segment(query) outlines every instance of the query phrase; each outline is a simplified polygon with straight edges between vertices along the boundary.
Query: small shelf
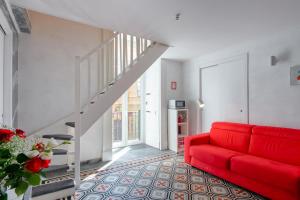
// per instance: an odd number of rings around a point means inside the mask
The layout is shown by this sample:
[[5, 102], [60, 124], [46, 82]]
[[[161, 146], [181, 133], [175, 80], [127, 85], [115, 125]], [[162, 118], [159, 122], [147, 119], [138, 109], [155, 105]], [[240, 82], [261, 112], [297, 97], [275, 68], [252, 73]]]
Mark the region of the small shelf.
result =
[[168, 143], [169, 149], [178, 153], [184, 151], [184, 137], [188, 136], [189, 135], [189, 131], [188, 126], [189, 126], [188, 121], [189, 121], [188, 116], [188, 109], [168, 109]]
[[178, 108], [175, 110], [180, 111], [187, 111], [189, 109], [185, 108]]

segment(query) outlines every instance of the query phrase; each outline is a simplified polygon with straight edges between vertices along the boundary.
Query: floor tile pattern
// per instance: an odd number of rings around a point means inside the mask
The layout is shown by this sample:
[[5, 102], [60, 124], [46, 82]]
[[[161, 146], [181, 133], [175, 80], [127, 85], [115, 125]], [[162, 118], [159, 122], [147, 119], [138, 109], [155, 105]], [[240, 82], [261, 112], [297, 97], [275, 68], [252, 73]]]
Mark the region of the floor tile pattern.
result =
[[125, 163], [103, 170], [91, 175], [85, 179], [75, 193], [75, 199], [84, 200], [96, 200], [141, 199], [151, 199], [198, 200], [206, 200], [210, 199], [219, 200], [261, 200], [265, 198], [236, 186], [214, 176], [192, 167], [184, 162], [182, 156], [174, 156], [161, 158], [157, 160], [141, 162], [129, 165]]
[[[113, 163], [109, 168], [105, 170], [106, 173], [110, 173], [111, 171], [115, 171], [120, 169], [129, 168], [140, 165], [150, 163], [161, 160], [170, 158], [175, 156], [175, 152], [171, 152], [167, 151], [169, 152], [162, 152], [159, 154], [151, 156], [142, 157], [128, 161], [124, 161], [120, 162], [120, 161]], [[63, 175], [58, 176], [50, 178], [49, 178], [43, 182], [45, 183], [51, 183], [63, 180], [72, 179], [74, 178], [74, 170]], [[99, 171], [99, 167], [95, 167], [97, 168], [93, 168], [81, 171], [81, 178], [84, 179], [90, 175], [92, 175], [98, 172]]]

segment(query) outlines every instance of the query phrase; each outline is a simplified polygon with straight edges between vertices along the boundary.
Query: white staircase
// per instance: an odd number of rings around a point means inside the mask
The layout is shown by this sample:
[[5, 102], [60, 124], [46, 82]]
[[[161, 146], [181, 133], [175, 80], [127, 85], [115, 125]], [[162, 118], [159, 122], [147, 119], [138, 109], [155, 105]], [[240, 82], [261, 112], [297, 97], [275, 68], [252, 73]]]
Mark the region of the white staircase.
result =
[[[115, 35], [112, 39], [92, 51], [85, 56], [76, 58], [76, 105], [78, 117], [80, 116], [80, 131], [83, 135], [107, 109], [135, 82], [162, 54], [168, 47], [164, 45], [139, 38], [136, 41], [135, 37], [120, 33]], [[99, 64], [100, 67], [95, 69], [96, 75], [94, 75], [94, 81], [91, 75], [92, 73], [92, 69], [91, 60], [94, 55], [101, 57], [100, 51], [109, 58], [104, 65]], [[85, 78], [82, 75], [82, 71], [86, 70], [88, 74]], [[83, 86], [84, 85], [88, 91], [84, 91]], [[127, 41], [123, 39], [127, 37]], [[97, 59], [100, 63], [102, 61]]]
[[77, 186], [80, 182], [80, 138], [105, 112], [156, 60], [166, 51], [168, 47], [162, 44], [150, 41], [145, 39], [127, 35], [123, 33], [116, 33], [113, 37], [107, 41], [101, 44], [84, 56], [80, 57], [76, 57], [75, 66], [75, 152], [75, 181]]
[[[67, 117], [70, 119], [75, 119], [75, 122], [64, 122], [68, 128], [67, 135], [66, 133], [42, 135], [43, 138], [47, 139], [54, 138], [60, 140], [69, 140], [74, 142], [75, 146], [71, 144], [59, 149], [55, 150], [52, 165], [46, 172], [51, 176], [58, 172], [75, 169], [75, 182], [78, 187], [80, 183], [80, 141], [81, 137], [107, 110], [167, 49], [166, 45], [121, 33], [115, 33], [112, 38], [102, 43], [84, 56], [76, 57], [75, 62], [75, 112]], [[64, 196], [71, 196], [74, 191], [74, 183], [72, 187], [72, 179], [39, 186], [33, 189], [33, 199], [47, 199], [60, 198]], [[65, 188], [61, 191], [56, 189], [58, 187]]]
[[[80, 141], [81, 137], [105, 112], [163, 53], [167, 50], [168, 46], [141, 38], [128, 35], [121, 33], [115, 33], [112, 38], [102, 43], [85, 55], [75, 59], [75, 112], [67, 116], [68, 119], [75, 119], [75, 122], [64, 122], [68, 130], [67, 133], [52, 134], [45, 126], [42, 130], [47, 131], [47, 135], [42, 133], [42, 137], [46, 139], [54, 138], [60, 140], [69, 140], [75, 142], [75, 147], [73, 144], [64, 146], [59, 149], [54, 150], [54, 156], [52, 160], [52, 165], [45, 172], [52, 178], [65, 171], [75, 170], [75, 183], [78, 187], [80, 183]], [[75, 190], [74, 179], [63, 180], [52, 183], [47, 183], [33, 188], [32, 195], [32, 200], [49, 199], [57, 199], [65, 197], [71, 198]], [[61, 123], [62, 119], [57, 121]], [[53, 122], [48, 128], [54, 124]]]

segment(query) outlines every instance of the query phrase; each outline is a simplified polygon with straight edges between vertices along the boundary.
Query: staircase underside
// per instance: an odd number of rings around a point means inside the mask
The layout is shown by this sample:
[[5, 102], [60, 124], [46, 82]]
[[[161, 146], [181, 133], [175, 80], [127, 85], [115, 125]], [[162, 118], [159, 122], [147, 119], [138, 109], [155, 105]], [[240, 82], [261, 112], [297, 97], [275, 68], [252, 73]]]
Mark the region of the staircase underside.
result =
[[121, 75], [119, 79], [115, 80], [114, 84], [109, 88], [103, 94], [99, 94], [96, 98], [97, 98], [93, 103], [89, 105], [87, 110], [84, 110], [81, 115], [81, 133], [85, 133], [106, 111], [140, 76], [165, 52], [168, 48], [167, 46], [159, 43], [154, 43], [150, 48], [146, 50], [142, 56]]
[[[81, 130], [75, 133], [75, 137], [70, 134], [43, 134], [42, 138], [49, 139], [53, 138], [59, 140], [75, 141], [75, 146], [74, 148], [75, 152], [71, 152], [67, 149], [62, 148], [53, 150], [53, 154], [58, 160], [58, 162], [44, 170], [47, 178], [52, 177], [58, 174], [64, 173], [70, 170], [75, 170], [76, 186], [80, 181], [80, 152], [75, 150], [80, 148], [80, 137], [77, 133], [82, 135], [88, 131], [88, 130], [112, 105], [145, 71], [168, 49], [168, 46], [158, 43], [152, 43], [149, 47], [144, 39], [144, 47], [135, 60], [131, 60], [130, 65], [124, 66], [122, 72], [115, 76], [114, 80], [112, 82], [108, 82], [104, 90], [98, 91], [98, 95], [88, 100], [88, 104], [79, 110], [80, 106], [80, 103], [77, 104], [78, 106], [76, 110], [75, 117]], [[60, 181], [53, 183], [45, 183], [48, 181], [44, 181], [45, 184], [33, 188], [32, 193], [32, 200], [55, 199], [59, 199], [67, 196], [69, 197], [73, 195], [75, 191], [75, 187], [74, 180], [70, 179], [68, 180]], [[65, 165], [64, 163], [56, 165], [63, 157], [69, 157]], [[75, 128], [75, 122], [66, 122], [65, 126]], [[70, 155], [75, 156], [75, 160], [68, 160]], [[80, 89], [76, 90], [80, 92]]]

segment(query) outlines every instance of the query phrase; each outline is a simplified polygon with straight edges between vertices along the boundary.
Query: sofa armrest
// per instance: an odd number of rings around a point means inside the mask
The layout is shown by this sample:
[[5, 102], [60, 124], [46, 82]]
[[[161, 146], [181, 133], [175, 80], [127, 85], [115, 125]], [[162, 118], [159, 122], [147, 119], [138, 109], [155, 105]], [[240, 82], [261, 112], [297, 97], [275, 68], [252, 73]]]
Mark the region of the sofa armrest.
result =
[[184, 156], [185, 162], [190, 164], [191, 160], [190, 151], [189, 151], [191, 146], [195, 145], [208, 144], [209, 142], [209, 137], [210, 139], [209, 133], [202, 133], [204, 134], [199, 134], [191, 136], [188, 136], [184, 138]]

